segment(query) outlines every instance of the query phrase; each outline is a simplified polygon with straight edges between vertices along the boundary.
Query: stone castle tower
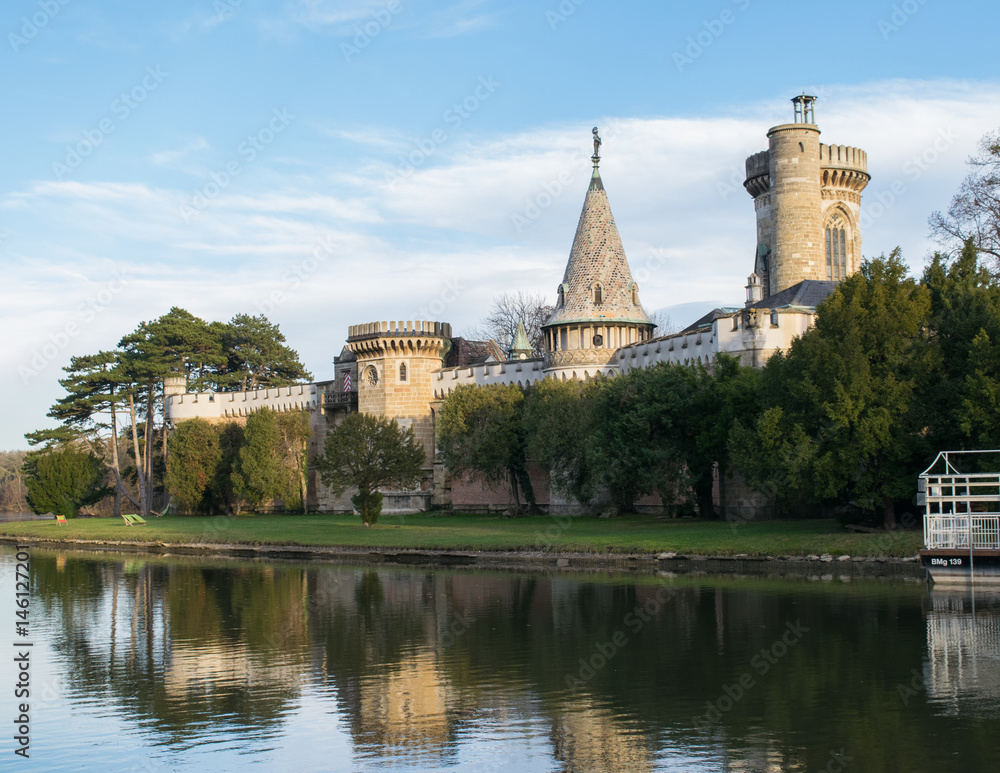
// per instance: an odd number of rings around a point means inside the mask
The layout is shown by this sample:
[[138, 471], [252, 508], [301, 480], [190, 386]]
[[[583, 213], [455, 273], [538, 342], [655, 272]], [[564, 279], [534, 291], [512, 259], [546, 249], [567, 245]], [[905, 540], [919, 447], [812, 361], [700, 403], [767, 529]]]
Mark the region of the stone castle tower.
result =
[[763, 299], [805, 280], [840, 281], [854, 272], [861, 260], [860, 207], [862, 192], [870, 180], [865, 151], [853, 147], [820, 143], [814, 112], [815, 97], [804, 94], [793, 98], [795, 122], [772, 127], [768, 132], [769, 148], [747, 158], [745, 188], [754, 199], [757, 229], [757, 247], [754, 269]]
[[567, 378], [588, 377], [609, 366], [617, 349], [628, 344], [648, 340], [654, 328], [639, 300], [638, 287], [632, 276], [599, 171], [599, 148], [601, 141], [595, 127], [594, 142], [593, 171], [563, 279], [558, 288], [555, 310], [543, 327], [545, 335], [545, 371]]
[[389, 321], [350, 326], [346, 347], [356, 356], [358, 407], [359, 412], [395, 418], [402, 428], [412, 427], [416, 439], [422, 443], [427, 455], [427, 470], [434, 465], [435, 434], [431, 404], [433, 397], [432, 375], [441, 369], [443, 359], [451, 345], [451, 326], [447, 323], [424, 321]]

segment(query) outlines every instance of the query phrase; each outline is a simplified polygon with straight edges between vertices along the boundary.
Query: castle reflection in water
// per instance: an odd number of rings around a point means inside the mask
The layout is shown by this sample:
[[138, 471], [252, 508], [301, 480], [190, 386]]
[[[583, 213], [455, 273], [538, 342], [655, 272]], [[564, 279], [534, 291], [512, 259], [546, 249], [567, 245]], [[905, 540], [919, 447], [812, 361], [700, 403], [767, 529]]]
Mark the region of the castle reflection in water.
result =
[[[773, 580], [708, 577], [565, 576], [303, 565], [38, 552], [35, 558], [36, 590], [69, 680], [87, 700], [99, 699], [141, 722], [144, 743], [193, 749], [224, 741], [251, 760], [288, 741], [291, 725], [304, 737], [301, 750], [339, 744], [351, 757], [323, 769], [501, 770], [625, 771], [681, 770], [780, 771], [828, 769], [843, 754], [857, 770], [922, 770], [951, 759], [947, 735], [968, 754], [995, 754], [998, 742], [979, 720], [1000, 718], [1000, 604], [993, 598], [941, 595], [913, 582]], [[884, 735], [872, 738], [870, 717], [857, 706], [877, 707]], [[798, 626], [799, 639], [777, 646], [790, 626]], [[762, 651], [774, 662], [763, 670]]]

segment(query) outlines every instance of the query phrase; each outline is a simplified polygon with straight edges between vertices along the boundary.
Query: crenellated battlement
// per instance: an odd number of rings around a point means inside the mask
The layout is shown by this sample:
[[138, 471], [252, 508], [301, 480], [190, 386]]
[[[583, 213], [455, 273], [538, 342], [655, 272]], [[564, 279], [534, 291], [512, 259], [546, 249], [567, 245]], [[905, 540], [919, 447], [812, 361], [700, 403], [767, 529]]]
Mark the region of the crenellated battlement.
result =
[[193, 418], [202, 418], [208, 420], [230, 419], [244, 417], [257, 410], [268, 409], [278, 412], [305, 410], [314, 410], [320, 406], [320, 385], [313, 383], [279, 387], [271, 387], [239, 392], [175, 393], [167, 395], [164, 408], [167, 418], [174, 423]]
[[746, 160], [746, 178], [744, 186], [749, 194], [755, 198], [768, 192], [770, 187], [769, 169], [770, 163], [769, 152], [765, 150], [749, 156]]
[[382, 336], [435, 336], [445, 338], [451, 338], [451, 324], [442, 322], [417, 320], [419, 321], [389, 321], [373, 322], [349, 326], [348, 342]]
[[822, 167], [832, 167], [853, 168], [863, 172], [867, 172], [867, 152], [855, 147], [840, 145], [828, 145], [820, 142], [820, 161]]
[[358, 357], [364, 359], [389, 355], [423, 356], [440, 358], [450, 345], [451, 326], [448, 322], [419, 321], [383, 321], [350, 326], [347, 345]]
[[867, 170], [867, 153], [859, 148], [841, 145], [828, 145], [820, 143], [821, 183], [823, 188], [841, 188], [860, 194], [867, 185], [871, 178]]

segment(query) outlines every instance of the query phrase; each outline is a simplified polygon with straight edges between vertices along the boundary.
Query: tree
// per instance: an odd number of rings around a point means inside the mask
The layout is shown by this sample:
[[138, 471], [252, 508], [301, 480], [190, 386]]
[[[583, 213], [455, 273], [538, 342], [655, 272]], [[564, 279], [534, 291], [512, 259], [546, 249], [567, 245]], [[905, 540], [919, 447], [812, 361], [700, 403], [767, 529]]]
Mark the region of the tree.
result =
[[169, 440], [170, 454], [167, 461], [165, 485], [172, 498], [183, 512], [212, 512], [212, 486], [222, 462], [221, 432], [219, 427], [199, 417], [182, 422], [176, 429]]
[[244, 435], [244, 442], [235, 459], [232, 476], [234, 494], [252, 507], [257, 507], [263, 502], [280, 498], [284, 503], [294, 497], [295, 489], [284, 461], [281, 432], [279, 428], [277, 414], [269, 410], [258, 410], [248, 415]]
[[329, 433], [325, 442], [324, 453], [315, 463], [324, 481], [338, 496], [350, 487], [356, 487], [358, 491], [352, 498], [352, 503], [361, 516], [365, 526], [374, 526], [380, 514], [383, 496], [379, 490], [383, 488], [410, 488], [418, 484], [421, 478], [425, 454], [421, 444], [415, 439], [412, 428], [401, 429], [395, 421], [371, 414], [351, 413]]
[[931, 295], [931, 361], [921, 381], [920, 399], [929, 436], [937, 450], [994, 447], [1000, 442], [1000, 436], [988, 427], [995, 422], [990, 407], [1000, 333], [1000, 282], [981, 264], [976, 247], [970, 238], [954, 260], [938, 252], [924, 273], [923, 281]]
[[968, 163], [973, 169], [962, 183], [952, 200], [947, 213], [934, 212], [930, 219], [931, 232], [941, 243], [957, 248], [970, 239], [980, 252], [991, 257], [994, 263], [994, 273], [1000, 272], [1000, 132], [987, 133], [980, 141], [978, 153], [970, 158]]
[[297, 352], [285, 345], [285, 338], [277, 325], [272, 323], [263, 315], [254, 316], [239, 313], [228, 323], [213, 323], [211, 327], [220, 342], [222, 350], [225, 354], [224, 366], [218, 369], [216, 379], [220, 391], [247, 391], [265, 387], [282, 386], [313, 378], [299, 361]]
[[233, 512], [238, 510], [240, 502], [235, 490], [233, 474], [240, 450], [245, 442], [245, 430], [242, 424], [230, 423], [223, 426], [219, 434], [220, 454], [220, 461], [211, 485], [211, 493], [213, 501], [225, 512]]
[[536, 507], [532, 488], [526, 465], [527, 441], [523, 418], [525, 394], [522, 388], [514, 384], [493, 384], [488, 386], [460, 385], [447, 396], [438, 416], [438, 446], [446, 466], [453, 474], [476, 473], [490, 487], [506, 485], [510, 494], [511, 508], [520, 512], [521, 491], [533, 511]]
[[[668, 398], [670, 404], [663, 409], [672, 412], [672, 424], [676, 429], [677, 454], [683, 461], [688, 482], [693, 490], [701, 517], [715, 516], [713, 494], [716, 471], [720, 477], [726, 475], [729, 464], [729, 434], [736, 421], [741, 417], [753, 415], [758, 406], [760, 372], [753, 368], [741, 366], [737, 358], [720, 352], [709, 369], [699, 365], [685, 368], [692, 379], [688, 401]], [[668, 396], [671, 388], [665, 385], [653, 388], [657, 395]]]
[[527, 438], [527, 455], [531, 460], [550, 472], [550, 486], [580, 502], [588, 502], [596, 494], [598, 465], [595, 458], [593, 429], [596, 393], [603, 380], [587, 381], [574, 380], [566, 381], [550, 378], [533, 385], [526, 395], [523, 423]]
[[[922, 414], [915, 399], [921, 375], [928, 367], [927, 333], [931, 299], [927, 288], [908, 277], [897, 248], [889, 257], [867, 261], [818, 307], [815, 327], [794, 341], [787, 356], [774, 355], [765, 368], [762, 392], [763, 412], [753, 429], [738, 424], [731, 437], [733, 456], [745, 479], [753, 486], [775, 491], [787, 501], [801, 494], [817, 501], [846, 502], [863, 511], [882, 514], [886, 527], [895, 526], [895, 500], [909, 496], [915, 488], [914, 472], [928, 453]], [[769, 450], [768, 467], [745, 462], [762, 448]]]
[[520, 291], [512, 293], [505, 293], [495, 296], [490, 311], [471, 334], [475, 338], [496, 340], [503, 347], [509, 346], [514, 339], [519, 323], [523, 322], [533, 350], [532, 356], [539, 357], [544, 354], [544, 334], [542, 327], [555, 309], [541, 294], [530, 294]]
[[29, 453], [25, 463], [25, 478], [28, 491], [27, 500], [34, 513], [51, 512], [69, 517], [75, 517], [80, 507], [94, 504], [109, 494], [111, 490], [105, 484], [107, 475], [104, 465], [92, 454], [70, 448], [42, 451]]
[[661, 364], [648, 369], [634, 369], [621, 376], [602, 382], [597, 392], [593, 421], [595, 466], [599, 481], [607, 490], [619, 513], [634, 511], [636, 500], [657, 491], [665, 499], [687, 486], [681, 440], [685, 430], [683, 424], [689, 411], [695, 383], [694, 371], [686, 366]]
[[287, 413], [278, 414], [277, 419], [284, 464], [290, 476], [297, 485], [303, 513], [307, 513], [307, 488], [308, 444], [311, 434], [309, 415], [303, 411], [295, 411]]
[[[176, 306], [160, 318], [143, 323], [120, 340], [117, 349], [72, 358], [66, 377], [59, 382], [67, 391], [48, 414], [63, 423], [60, 428], [27, 434], [30, 443], [51, 448], [81, 441], [107, 465], [116, 481], [116, 514], [122, 497], [129, 500], [143, 516], [151, 515], [157, 479], [163, 474], [167, 455], [167, 433], [162, 414], [164, 378], [182, 373], [192, 389], [208, 388], [221, 380], [230, 387], [243, 385], [284, 384], [309, 375], [302, 367], [294, 351], [283, 346], [284, 336], [263, 317], [236, 316], [230, 325], [209, 324]], [[121, 429], [127, 431], [129, 451], [121, 458], [118, 443]], [[155, 455], [154, 444], [158, 432], [161, 445], [160, 456]], [[227, 372], [229, 366], [246, 371], [247, 376]], [[134, 462], [134, 470], [127, 469], [129, 455]], [[234, 347], [240, 352], [233, 357], [228, 356]]]
[[27, 451], [20, 450], [0, 452], [0, 511], [9, 512], [23, 512], [27, 510], [28, 506], [25, 495], [26, 491], [23, 467]]

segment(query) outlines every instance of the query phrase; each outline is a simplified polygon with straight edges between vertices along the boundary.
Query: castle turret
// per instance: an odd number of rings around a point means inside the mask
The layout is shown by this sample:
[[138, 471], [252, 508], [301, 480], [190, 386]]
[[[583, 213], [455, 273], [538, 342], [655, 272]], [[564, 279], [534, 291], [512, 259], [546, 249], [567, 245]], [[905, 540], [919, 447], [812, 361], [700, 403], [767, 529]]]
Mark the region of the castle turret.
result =
[[861, 240], [859, 226], [861, 193], [869, 181], [866, 152], [856, 148], [819, 143], [820, 130], [815, 122], [815, 97], [803, 94], [792, 99], [794, 107], [794, 122], [773, 127], [768, 131], [769, 149], [747, 158], [745, 188], [754, 199], [757, 218], [757, 246], [754, 269], [761, 282], [764, 298], [805, 280], [841, 281], [855, 271], [861, 257]]
[[594, 140], [593, 172], [562, 283], [558, 286], [555, 310], [543, 327], [545, 334], [545, 371], [561, 371], [568, 377], [590, 375], [609, 365], [616, 350], [622, 346], [649, 339], [655, 327], [646, 314], [639, 300], [638, 287], [632, 276], [599, 171], [601, 140], [595, 127]]
[[451, 345], [451, 327], [448, 323], [425, 321], [384, 321], [350, 326], [347, 347], [357, 358], [358, 412], [380, 415], [396, 420], [403, 428], [412, 427], [416, 438], [422, 443], [427, 455], [427, 468], [432, 466], [435, 448], [433, 420], [430, 404], [433, 399], [432, 374], [441, 369], [443, 357]]
[[531, 358], [533, 353], [533, 349], [526, 332], [523, 321], [519, 321], [518, 327], [507, 354], [509, 360], [523, 360]]

